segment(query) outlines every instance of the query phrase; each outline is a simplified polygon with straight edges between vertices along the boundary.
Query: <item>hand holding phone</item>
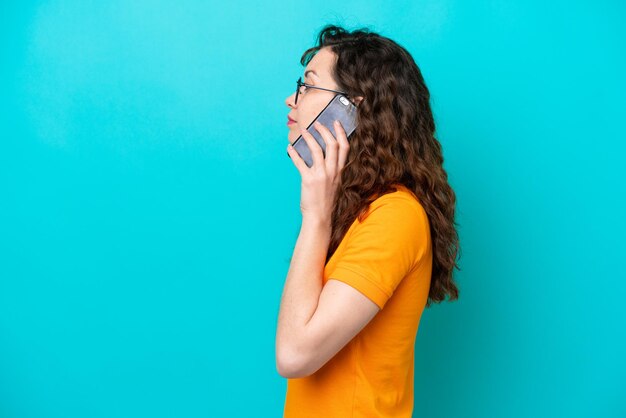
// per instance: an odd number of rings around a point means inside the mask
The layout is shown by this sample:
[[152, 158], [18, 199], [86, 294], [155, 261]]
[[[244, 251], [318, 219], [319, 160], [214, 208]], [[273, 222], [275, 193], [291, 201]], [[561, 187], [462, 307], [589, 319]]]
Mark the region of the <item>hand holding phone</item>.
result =
[[[325, 158], [326, 152], [325, 141], [321, 135], [313, 125], [316, 120], [329, 129], [335, 138], [337, 137], [334, 127], [334, 121], [338, 120], [341, 124], [348, 138], [353, 133], [356, 128], [356, 123], [357, 107], [347, 98], [341, 94], [336, 94], [333, 98], [311, 123], [306, 129], [315, 139], [322, 149]], [[308, 167], [313, 166], [313, 159], [309, 147], [301, 134], [292, 145], [295, 150], [305, 162]]]

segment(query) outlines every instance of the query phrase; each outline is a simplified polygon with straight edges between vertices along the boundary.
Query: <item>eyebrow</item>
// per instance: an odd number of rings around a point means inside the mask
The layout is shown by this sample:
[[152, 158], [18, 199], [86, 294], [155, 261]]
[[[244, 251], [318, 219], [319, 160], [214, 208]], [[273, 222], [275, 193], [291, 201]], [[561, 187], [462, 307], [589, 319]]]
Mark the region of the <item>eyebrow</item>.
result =
[[320, 78], [319, 77], [319, 75], [313, 70], [308, 70], [304, 73], [304, 77], [306, 78], [308, 74], [308, 73], [312, 73], [316, 75], [316, 77]]

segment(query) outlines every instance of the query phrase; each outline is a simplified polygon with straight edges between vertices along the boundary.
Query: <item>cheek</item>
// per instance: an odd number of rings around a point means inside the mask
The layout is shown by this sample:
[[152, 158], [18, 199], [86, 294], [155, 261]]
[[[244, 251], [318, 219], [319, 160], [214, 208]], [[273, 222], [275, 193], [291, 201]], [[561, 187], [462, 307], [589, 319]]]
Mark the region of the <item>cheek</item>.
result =
[[300, 118], [297, 123], [298, 127], [297, 125], [298, 131], [299, 131], [303, 129], [306, 129], [311, 120], [310, 117], [310, 115], [306, 113], [304, 113]]
[[306, 129], [311, 123], [318, 115], [321, 110], [325, 107], [326, 103], [317, 103], [307, 108], [304, 112], [300, 112], [300, 116], [298, 121], [299, 129]]

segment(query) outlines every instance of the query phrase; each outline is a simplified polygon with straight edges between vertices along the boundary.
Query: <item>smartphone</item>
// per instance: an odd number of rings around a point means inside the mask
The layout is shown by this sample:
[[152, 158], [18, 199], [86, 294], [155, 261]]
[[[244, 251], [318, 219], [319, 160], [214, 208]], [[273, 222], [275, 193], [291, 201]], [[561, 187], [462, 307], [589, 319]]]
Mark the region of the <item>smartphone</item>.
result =
[[[348, 138], [352, 134], [356, 127], [356, 122], [357, 108], [348, 98], [341, 94], [336, 94], [333, 98], [311, 123], [306, 129], [315, 139], [322, 149], [324, 158], [326, 154], [325, 149], [325, 142], [322, 136], [313, 125], [316, 120], [328, 128], [335, 138], [337, 138], [333, 124], [336, 119], [340, 122]], [[313, 160], [311, 152], [304, 138], [301, 134], [292, 145], [309, 168], [313, 165]]]

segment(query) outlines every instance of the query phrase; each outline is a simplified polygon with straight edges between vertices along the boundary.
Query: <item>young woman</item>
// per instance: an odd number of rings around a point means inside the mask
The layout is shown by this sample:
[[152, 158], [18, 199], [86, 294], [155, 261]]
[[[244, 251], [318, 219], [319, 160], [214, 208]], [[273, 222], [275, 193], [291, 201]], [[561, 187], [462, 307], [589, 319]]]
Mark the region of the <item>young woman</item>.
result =
[[[283, 417], [411, 417], [413, 408], [414, 343], [423, 309], [433, 302], [458, 299], [458, 290], [452, 276], [459, 245], [454, 219], [455, 195], [447, 181], [440, 144], [434, 135], [435, 125], [429, 102], [429, 93], [420, 71], [409, 53], [395, 42], [365, 29], [349, 32], [340, 27], [329, 25], [320, 32], [317, 45], [304, 52], [300, 62], [306, 66], [303, 86], [299, 79], [297, 92], [286, 98], [290, 144], [302, 133], [313, 154], [313, 166], [309, 168], [294, 150], [288, 147], [288, 153], [301, 176], [301, 201], [302, 223], [282, 295], [276, 338], [276, 364], [278, 373], [289, 379]], [[326, 143], [326, 157], [315, 140], [305, 129], [339, 91], [357, 105], [357, 128], [348, 140], [341, 126], [335, 126], [336, 137], [323, 126], [316, 126]]]

